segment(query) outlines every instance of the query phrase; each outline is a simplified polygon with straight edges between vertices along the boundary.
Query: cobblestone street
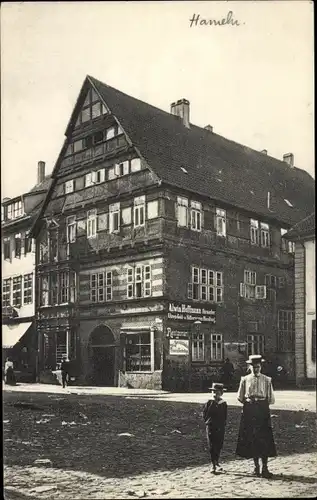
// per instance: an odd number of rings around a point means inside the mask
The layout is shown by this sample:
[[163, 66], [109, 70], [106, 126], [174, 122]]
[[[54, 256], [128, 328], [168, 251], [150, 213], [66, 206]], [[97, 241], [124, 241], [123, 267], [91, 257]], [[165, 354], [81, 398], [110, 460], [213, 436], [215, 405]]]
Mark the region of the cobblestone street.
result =
[[253, 467], [252, 462], [234, 458], [234, 453], [240, 409], [235, 402], [235, 394], [226, 394], [229, 405], [229, 419], [223, 453], [224, 473], [215, 476], [210, 472], [201, 416], [201, 404], [208, 396], [203, 394], [168, 394], [145, 391], [104, 390], [71, 388], [66, 394], [58, 387], [47, 386], [47, 390], [39, 386], [21, 386], [4, 392], [5, 498], [9, 500], [22, 500], [26, 498], [61, 500], [75, 499], [158, 498], [228, 498], [267, 497], [306, 498], [315, 496], [317, 482], [315, 397], [314, 393], [294, 391], [276, 392], [277, 408], [272, 408], [272, 418], [279, 456], [269, 463], [274, 476], [272, 481], [251, 476]]

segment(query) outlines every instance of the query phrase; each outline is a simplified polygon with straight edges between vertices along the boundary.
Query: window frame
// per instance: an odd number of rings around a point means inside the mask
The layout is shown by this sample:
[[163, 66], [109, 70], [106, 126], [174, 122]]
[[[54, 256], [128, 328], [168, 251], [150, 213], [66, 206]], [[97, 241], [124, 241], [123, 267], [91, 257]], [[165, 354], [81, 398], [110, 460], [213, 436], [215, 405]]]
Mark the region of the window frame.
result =
[[18, 275], [20, 276], [14, 276], [12, 279], [12, 306], [16, 308], [20, 308], [22, 305], [22, 275]]
[[220, 208], [216, 208], [216, 230], [217, 236], [226, 237], [227, 225], [227, 214], [226, 210]]
[[65, 181], [64, 186], [64, 192], [65, 194], [69, 194], [73, 192], [74, 192], [74, 179], [70, 179], [72, 180]]
[[23, 305], [28, 305], [33, 303], [33, 273], [28, 273], [23, 276]]
[[96, 237], [97, 235], [97, 209], [93, 209], [88, 211], [87, 212], [87, 239], [91, 239]]
[[[279, 309], [277, 317], [277, 348], [278, 352], [295, 352], [295, 311], [291, 309]], [[281, 327], [283, 322], [283, 328]]]
[[265, 335], [256, 333], [257, 334], [251, 333], [253, 334], [247, 334], [247, 352], [248, 356], [256, 354], [261, 355], [263, 355], [265, 351]]
[[204, 333], [198, 332], [193, 332], [191, 338], [191, 361], [194, 362], [204, 362], [205, 360], [205, 337]]
[[[119, 233], [120, 231], [120, 206], [120, 202], [109, 205], [109, 233], [113, 234], [114, 233]], [[114, 224], [115, 216], [117, 216], [117, 224], [116, 228], [114, 228]]]
[[[153, 363], [155, 346], [153, 332], [149, 330], [147, 333], [147, 331], [138, 333], [127, 333], [125, 340], [125, 371], [128, 373], [148, 373], [154, 371], [154, 367]], [[137, 352], [134, 354], [129, 353], [129, 346], [132, 351], [132, 347], [137, 347], [139, 352]], [[133, 367], [131, 361], [132, 356], [136, 356], [136, 362]], [[142, 347], [147, 353], [148, 349], [144, 349], [145, 347], [148, 348], [149, 346], [149, 351], [146, 355], [142, 355]], [[142, 358], [147, 360], [147, 363], [142, 363]], [[137, 342], [133, 342], [133, 337], [136, 338]], [[148, 342], [142, 342], [143, 339]], [[138, 361], [138, 355], [140, 359]], [[139, 366], [139, 369], [136, 367]], [[129, 344], [129, 340], [131, 341]]]
[[210, 360], [213, 361], [222, 361], [224, 358], [224, 351], [223, 334], [211, 333], [210, 336]]

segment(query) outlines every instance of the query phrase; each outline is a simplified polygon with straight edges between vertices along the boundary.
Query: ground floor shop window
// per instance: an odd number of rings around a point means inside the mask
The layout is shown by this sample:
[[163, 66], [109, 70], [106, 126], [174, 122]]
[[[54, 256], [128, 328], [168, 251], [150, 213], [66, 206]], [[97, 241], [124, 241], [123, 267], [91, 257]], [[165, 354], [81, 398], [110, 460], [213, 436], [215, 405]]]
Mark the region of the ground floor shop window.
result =
[[248, 355], [260, 354], [263, 355], [265, 348], [265, 346], [264, 335], [247, 335], [247, 341]]
[[153, 342], [151, 342], [151, 331], [143, 333], [137, 334], [128, 334], [126, 337], [126, 346], [125, 350], [126, 364], [126, 372], [133, 372], [137, 371], [142, 372], [147, 371], [151, 371], [151, 354], [154, 347]]

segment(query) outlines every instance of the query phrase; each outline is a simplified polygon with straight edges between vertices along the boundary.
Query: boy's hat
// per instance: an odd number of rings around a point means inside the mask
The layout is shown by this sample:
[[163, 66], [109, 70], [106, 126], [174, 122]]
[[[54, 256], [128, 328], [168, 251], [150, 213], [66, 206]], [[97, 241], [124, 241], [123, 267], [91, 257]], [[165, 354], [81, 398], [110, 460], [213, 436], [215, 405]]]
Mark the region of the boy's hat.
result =
[[261, 363], [265, 361], [262, 357], [262, 355], [249, 355], [249, 359], [245, 362], [248, 364], [251, 364], [260, 362]]
[[216, 391], [218, 390], [223, 391], [227, 390], [223, 387], [225, 386], [221, 383], [214, 383], [213, 382], [212, 387], [208, 388], [212, 391]]

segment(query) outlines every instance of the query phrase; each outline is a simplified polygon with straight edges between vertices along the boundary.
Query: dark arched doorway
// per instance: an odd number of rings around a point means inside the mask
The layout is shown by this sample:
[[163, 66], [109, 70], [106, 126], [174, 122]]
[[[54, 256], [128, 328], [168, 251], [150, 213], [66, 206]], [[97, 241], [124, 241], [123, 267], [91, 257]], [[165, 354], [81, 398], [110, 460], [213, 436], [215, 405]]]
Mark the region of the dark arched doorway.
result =
[[95, 385], [102, 386], [114, 386], [115, 370], [115, 340], [112, 331], [106, 325], [101, 325], [94, 329], [90, 336], [89, 343], [90, 356], [92, 372], [92, 381]]

